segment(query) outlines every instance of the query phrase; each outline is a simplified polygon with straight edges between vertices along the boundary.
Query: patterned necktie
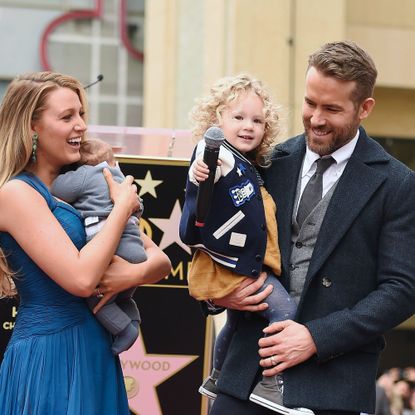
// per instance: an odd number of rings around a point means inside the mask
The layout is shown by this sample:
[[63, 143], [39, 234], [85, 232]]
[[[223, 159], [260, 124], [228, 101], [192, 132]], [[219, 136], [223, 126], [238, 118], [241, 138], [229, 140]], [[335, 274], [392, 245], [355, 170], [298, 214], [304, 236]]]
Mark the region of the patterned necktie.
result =
[[323, 186], [322, 178], [324, 173], [335, 161], [331, 156], [321, 158], [316, 160], [317, 166], [316, 171], [309, 181], [304, 189], [298, 208], [297, 215], [297, 222], [300, 228], [305, 220], [322, 198], [322, 194]]

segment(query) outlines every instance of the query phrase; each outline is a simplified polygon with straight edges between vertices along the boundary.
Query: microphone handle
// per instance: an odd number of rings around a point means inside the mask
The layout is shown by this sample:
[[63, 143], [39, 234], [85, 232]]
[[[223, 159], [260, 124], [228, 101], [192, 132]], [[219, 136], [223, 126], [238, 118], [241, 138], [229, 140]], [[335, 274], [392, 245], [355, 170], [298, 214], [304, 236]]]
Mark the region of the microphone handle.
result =
[[207, 179], [199, 184], [199, 187], [197, 195], [196, 214], [196, 220], [195, 225], [199, 227], [203, 227], [206, 218], [209, 212], [211, 203], [212, 196], [214, 185], [214, 181], [217, 164], [218, 157], [219, 153], [219, 148], [213, 148], [206, 147], [204, 152], [203, 159], [209, 169], [209, 175]]

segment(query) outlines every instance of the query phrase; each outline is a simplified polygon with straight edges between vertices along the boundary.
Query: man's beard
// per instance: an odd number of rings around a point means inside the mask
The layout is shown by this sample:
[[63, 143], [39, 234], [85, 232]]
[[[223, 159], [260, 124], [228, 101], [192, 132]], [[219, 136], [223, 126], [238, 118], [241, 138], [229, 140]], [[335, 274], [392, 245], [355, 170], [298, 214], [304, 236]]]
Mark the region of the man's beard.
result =
[[[311, 140], [308, 135], [308, 131], [311, 130], [311, 127], [306, 125], [306, 121], [303, 121], [304, 124], [306, 141], [308, 148], [312, 151], [322, 156], [328, 155], [332, 153], [346, 144], [352, 140], [356, 134], [357, 130], [359, 126], [358, 119], [354, 123], [349, 124], [342, 128], [330, 129], [331, 138], [328, 140], [324, 139], [316, 141], [317, 140]], [[315, 130], [319, 130], [316, 127]]]

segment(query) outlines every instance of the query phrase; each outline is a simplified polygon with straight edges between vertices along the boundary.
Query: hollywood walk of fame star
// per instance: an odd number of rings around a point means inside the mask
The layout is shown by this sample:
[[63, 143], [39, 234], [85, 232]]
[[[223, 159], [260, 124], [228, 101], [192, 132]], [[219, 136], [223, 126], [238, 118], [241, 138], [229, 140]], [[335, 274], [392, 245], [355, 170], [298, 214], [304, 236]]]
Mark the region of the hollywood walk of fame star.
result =
[[149, 170], [148, 169], [144, 179], [136, 179], [135, 182], [141, 187], [139, 193], [140, 197], [147, 193], [149, 193], [155, 198], [157, 198], [157, 196], [155, 188], [163, 182], [162, 180], [155, 180], [152, 178], [151, 171]]
[[141, 415], [162, 415], [156, 387], [174, 375], [195, 360], [199, 356], [191, 355], [147, 354], [144, 342], [143, 337], [141, 334], [138, 339], [130, 349], [122, 353], [120, 356], [130, 409], [135, 413]]
[[161, 240], [158, 247], [162, 250], [174, 243], [176, 243], [183, 249], [188, 253], [191, 254], [191, 249], [185, 244], [181, 240], [179, 236], [179, 226], [180, 218], [182, 213], [180, 205], [179, 200], [176, 200], [175, 204], [171, 213], [170, 218], [147, 218], [152, 222], [160, 229], [164, 232]]

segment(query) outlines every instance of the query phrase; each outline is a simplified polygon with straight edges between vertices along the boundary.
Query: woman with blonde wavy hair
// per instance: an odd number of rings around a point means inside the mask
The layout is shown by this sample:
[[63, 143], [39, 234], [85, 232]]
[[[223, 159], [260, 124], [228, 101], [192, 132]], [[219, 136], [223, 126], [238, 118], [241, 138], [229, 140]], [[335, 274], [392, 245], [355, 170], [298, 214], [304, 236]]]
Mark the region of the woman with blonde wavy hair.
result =
[[104, 328], [99, 324], [87, 306], [85, 298], [95, 294], [104, 294], [99, 308], [114, 294], [130, 287], [158, 280], [169, 272], [169, 260], [149, 238], [144, 238], [148, 261], [140, 264], [131, 264], [113, 256], [126, 222], [138, 205], [136, 190], [130, 175], [120, 184], [114, 182], [109, 172], [104, 170], [114, 207], [105, 225], [98, 235], [86, 244], [83, 224], [79, 213], [69, 205], [53, 197], [49, 190], [53, 181], [63, 168], [79, 161], [79, 150], [86, 133], [86, 117], [87, 103], [83, 87], [76, 79], [59, 73], [41, 72], [19, 76], [9, 85], [0, 109], [0, 297], [13, 295], [16, 288], [19, 295], [19, 309], [14, 329], [0, 368], [0, 413], [19, 415], [65, 414], [69, 415], [90, 414], [129, 414], [128, 405], [119, 359], [110, 352], [111, 338]]

